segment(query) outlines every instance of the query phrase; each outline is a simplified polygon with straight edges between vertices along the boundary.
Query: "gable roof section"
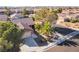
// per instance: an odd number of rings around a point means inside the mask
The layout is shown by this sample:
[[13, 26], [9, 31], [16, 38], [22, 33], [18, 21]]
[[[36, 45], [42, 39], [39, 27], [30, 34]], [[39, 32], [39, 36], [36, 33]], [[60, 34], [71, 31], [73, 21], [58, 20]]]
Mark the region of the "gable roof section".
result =
[[8, 17], [7, 15], [1, 14], [0, 15], [0, 21], [7, 21]]
[[32, 31], [34, 30], [30, 27], [29, 26], [27, 23], [24, 23], [20, 22], [16, 24], [20, 29], [24, 29], [27, 30]]
[[12, 19], [11, 21], [16, 24], [19, 22], [29, 25], [34, 25], [34, 22], [32, 18], [18, 18], [16, 19]]

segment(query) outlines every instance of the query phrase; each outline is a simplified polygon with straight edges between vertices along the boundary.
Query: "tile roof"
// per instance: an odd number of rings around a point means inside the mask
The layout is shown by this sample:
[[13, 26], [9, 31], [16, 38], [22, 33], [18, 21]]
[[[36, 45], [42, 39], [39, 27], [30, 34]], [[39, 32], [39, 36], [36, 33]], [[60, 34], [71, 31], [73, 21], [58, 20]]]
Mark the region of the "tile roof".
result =
[[19, 26], [20, 29], [24, 29], [27, 30], [32, 31], [34, 30], [30, 27], [29, 26], [27, 23], [24, 23], [20, 22], [15, 25]]
[[29, 25], [34, 25], [34, 22], [32, 18], [19, 18], [15, 19], [12, 19], [11, 21], [16, 24], [19, 22], [27, 24], [26, 23]]
[[8, 17], [7, 15], [0, 14], [0, 21], [7, 21]]

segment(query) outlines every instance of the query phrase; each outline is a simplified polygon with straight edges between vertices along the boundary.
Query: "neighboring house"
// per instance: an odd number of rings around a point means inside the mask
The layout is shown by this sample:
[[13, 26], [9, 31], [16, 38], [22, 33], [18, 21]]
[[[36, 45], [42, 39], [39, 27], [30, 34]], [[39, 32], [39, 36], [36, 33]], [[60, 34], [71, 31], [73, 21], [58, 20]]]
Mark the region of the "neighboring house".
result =
[[32, 18], [24, 18], [21, 14], [15, 13], [16, 14], [12, 14], [10, 17], [12, 22], [18, 26], [19, 26], [20, 29], [23, 29], [28, 32], [31, 33], [33, 30], [31, 26], [35, 25], [34, 24], [34, 22]]
[[36, 15], [34, 14], [30, 14], [29, 17], [34, 17]]
[[7, 15], [1, 14], [0, 15], [0, 21], [7, 21], [8, 17]]
[[32, 18], [31, 17], [29, 18], [25, 18], [20, 14], [16, 14], [18, 13], [11, 15], [10, 18], [11, 16], [11, 21], [16, 24], [19, 22], [26, 23], [30, 26], [35, 24], [34, 23], [34, 22]]
[[79, 15], [76, 15], [75, 18], [78, 19], [79, 19]]
[[64, 18], [64, 22], [70, 22], [71, 19], [69, 18]]
[[24, 16], [20, 15], [22, 14], [17, 12], [11, 15], [10, 16], [11, 20], [19, 18], [22, 18]]

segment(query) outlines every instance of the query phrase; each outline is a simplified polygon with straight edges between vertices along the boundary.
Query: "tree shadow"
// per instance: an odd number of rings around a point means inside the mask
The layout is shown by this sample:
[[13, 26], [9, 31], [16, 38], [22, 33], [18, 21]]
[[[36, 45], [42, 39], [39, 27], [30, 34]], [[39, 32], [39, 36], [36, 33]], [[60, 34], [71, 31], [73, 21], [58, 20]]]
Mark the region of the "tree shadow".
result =
[[66, 40], [60, 44], [57, 45], [62, 46], [72, 46], [76, 47], [79, 46], [79, 44], [76, 42], [70, 40]]
[[12, 48], [7, 50], [7, 52], [19, 52], [20, 50], [19, 46], [15, 47], [15, 46]]

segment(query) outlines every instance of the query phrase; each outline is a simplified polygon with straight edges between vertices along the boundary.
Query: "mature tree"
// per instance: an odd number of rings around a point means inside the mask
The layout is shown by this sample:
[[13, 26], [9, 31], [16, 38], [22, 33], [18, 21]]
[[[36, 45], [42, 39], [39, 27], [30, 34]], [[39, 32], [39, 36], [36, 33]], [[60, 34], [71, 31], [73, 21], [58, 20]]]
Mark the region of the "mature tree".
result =
[[35, 14], [35, 18], [34, 16], [35, 20], [41, 21], [39, 20], [44, 20], [48, 19], [51, 23], [57, 20], [58, 18], [57, 12], [58, 13], [62, 12], [61, 11], [60, 7], [59, 9], [46, 8], [41, 8], [41, 9], [36, 11]]
[[10, 21], [10, 17], [11, 13], [10, 9], [7, 7], [3, 8], [5, 9], [5, 12], [4, 12], [8, 17], [8, 19], [6, 20]]
[[52, 8], [52, 12], [57, 13], [61, 13], [62, 12], [62, 8]]
[[38, 10], [37, 10], [35, 14], [35, 18], [34, 16], [35, 21], [37, 21], [46, 20], [44, 21], [49, 20], [51, 24], [51, 25], [56, 24], [56, 22], [58, 18], [57, 12], [58, 13], [62, 12], [61, 11], [60, 7], [59, 9], [53, 8], [54, 9], [50, 8], [42, 8]]
[[43, 24], [42, 24], [39, 23], [35, 24], [36, 31], [40, 34], [47, 36], [48, 37], [43, 37], [47, 40], [45, 41], [50, 41], [46, 38], [49, 37], [52, 35], [53, 35], [54, 32], [52, 26], [51, 28], [51, 24], [49, 20], [46, 21], [45, 20]]
[[36, 25], [35, 23], [35, 28], [38, 32], [41, 28], [41, 25], [38, 23]]
[[58, 11], [58, 13], [61, 13], [62, 12], [62, 8], [59, 8]]
[[25, 18], [26, 16], [27, 14], [28, 16], [28, 10], [25, 9], [27, 8], [23, 8], [21, 15], [22, 14]]
[[17, 48], [20, 42], [21, 32], [21, 30], [16, 27], [16, 25], [10, 22], [0, 22], [0, 29], [1, 27], [0, 34], [1, 34], [0, 37], [0, 51], [6, 51], [10, 49], [12, 49], [12, 48], [17, 46]]
[[48, 36], [52, 34], [52, 30], [51, 32], [52, 28], [51, 25], [49, 21], [45, 21], [43, 26], [42, 27], [42, 31], [43, 29], [42, 34], [47, 35], [48, 35]]
[[54, 27], [54, 23], [55, 25], [58, 18], [58, 15], [57, 14], [62, 12], [62, 10], [60, 9], [52, 8], [54, 9], [50, 8], [42, 8], [38, 10], [35, 12], [35, 18], [34, 16], [35, 22], [39, 21], [39, 23], [35, 24], [35, 27], [38, 32], [38, 33], [42, 34], [46, 36], [50, 36], [53, 35], [54, 31], [53, 29]]
[[51, 25], [55, 25], [57, 21], [58, 17], [58, 15], [56, 13], [52, 13], [50, 14], [45, 18], [48, 19], [50, 21]]
[[46, 18], [49, 12], [49, 9], [47, 8], [41, 8], [41, 9], [36, 11], [35, 14], [35, 18], [34, 16], [35, 20], [43, 20], [41, 19]]

